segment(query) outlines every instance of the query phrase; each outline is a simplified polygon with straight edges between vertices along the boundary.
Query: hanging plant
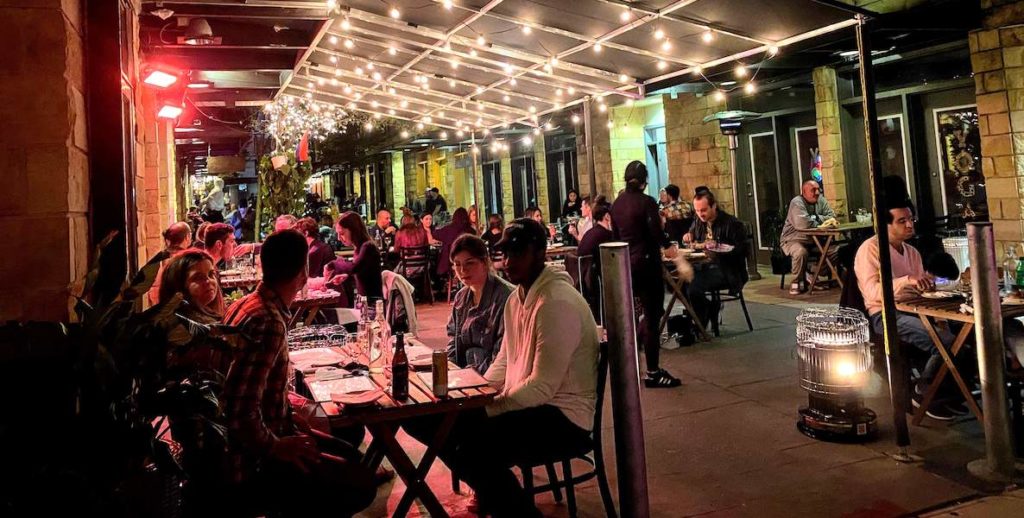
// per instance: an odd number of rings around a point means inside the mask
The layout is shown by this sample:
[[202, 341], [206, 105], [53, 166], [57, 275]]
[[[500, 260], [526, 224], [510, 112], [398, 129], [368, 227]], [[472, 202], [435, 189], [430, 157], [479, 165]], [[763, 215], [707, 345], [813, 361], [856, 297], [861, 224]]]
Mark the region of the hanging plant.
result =
[[[259, 162], [258, 172], [259, 176], [259, 200], [260, 206], [259, 227], [264, 235], [273, 231], [273, 224], [276, 217], [283, 214], [301, 214], [304, 208], [304, 196], [306, 183], [312, 172], [311, 164], [297, 162], [293, 150], [287, 151], [276, 151], [262, 157]], [[276, 168], [272, 162], [274, 157], [287, 157], [287, 162]]]

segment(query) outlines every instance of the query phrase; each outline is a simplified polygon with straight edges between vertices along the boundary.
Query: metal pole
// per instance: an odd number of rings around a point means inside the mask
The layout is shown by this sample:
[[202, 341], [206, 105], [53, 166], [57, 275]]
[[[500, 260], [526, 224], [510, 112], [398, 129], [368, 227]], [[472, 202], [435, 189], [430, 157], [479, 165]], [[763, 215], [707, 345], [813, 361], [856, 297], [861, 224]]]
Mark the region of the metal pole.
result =
[[893, 280], [886, 220], [888, 209], [884, 204], [875, 94], [871, 56], [872, 46], [866, 18], [862, 15], [857, 15], [858, 23], [855, 28], [858, 48], [860, 83], [861, 87], [868, 175], [870, 179], [874, 231], [878, 241], [882, 306], [883, 334], [887, 358], [890, 392], [898, 450], [897, 460], [911, 460], [906, 448], [911, 444], [906, 416], [909, 393], [907, 368], [900, 347], [895, 323], [896, 311], [893, 287]]
[[479, 206], [477, 195], [477, 184], [476, 177], [478, 164], [477, 163], [477, 155], [478, 151], [475, 142], [475, 131], [471, 131], [471, 144], [472, 166], [472, 174], [471, 172], [473, 195], [473, 204], [477, 205], [478, 217], [478, 222], [483, 208]]
[[1005, 361], [1001, 310], [992, 223], [969, 223], [967, 227], [971, 265], [973, 303], [975, 318], [975, 331], [982, 396], [983, 422], [986, 440], [986, 457], [969, 463], [968, 468], [971, 473], [983, 479], [1011, 482], [1016, 474], [1004, 377]]
[[596, 182], [596, 173], [595, 168], [596, 158], [594, 155], [594, 148], [592, 138], [592, 133], [590, 97], [588, 96], [583, 103], [584, 109], [584, 132], [585, 144], [587, 151], [587, 157], [590, 186], [590, 195], [594, 195], [598, 194]]
[[636, 336], [628, 245], [623, 242], [610, 242], [600, 246], [602, 288], [605, 311], [605, 323], [609, 346], [609, 363], [620, 511], [622, 518], [648, 518], [649, 506], [643, 426], [639, 387], [640, 375], [637, 356]]

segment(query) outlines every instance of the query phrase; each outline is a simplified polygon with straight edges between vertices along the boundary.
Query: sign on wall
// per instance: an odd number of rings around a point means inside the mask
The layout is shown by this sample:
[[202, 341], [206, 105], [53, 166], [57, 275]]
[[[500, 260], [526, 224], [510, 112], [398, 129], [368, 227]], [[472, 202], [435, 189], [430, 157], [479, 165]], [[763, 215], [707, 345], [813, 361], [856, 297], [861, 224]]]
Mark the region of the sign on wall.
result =
[[981, 170], [980, 138], [977, 110], [975, 106], [967, 106], [935, 110], [935, 116], [940, 169], [942, 174], [942, 188], [944, 208], [949, 216], [960, 216], [966, 221], [987, 221], [989, 216], [985, 188], [985, 179]]

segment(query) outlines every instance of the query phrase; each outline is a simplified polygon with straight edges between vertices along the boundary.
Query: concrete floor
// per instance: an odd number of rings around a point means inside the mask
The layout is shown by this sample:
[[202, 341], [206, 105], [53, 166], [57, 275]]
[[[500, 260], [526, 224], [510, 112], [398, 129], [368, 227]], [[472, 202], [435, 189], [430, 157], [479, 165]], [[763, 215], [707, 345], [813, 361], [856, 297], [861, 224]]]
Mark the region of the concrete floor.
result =
[[[891, 411], [884, 382], [878, 378], [866, 403], [879, 414], [880, 434], [874, 442], [860, 445], [822, 443], [800, 434], [795, 427], [796, 411], [806, 399], [797, 382], [794, 337], [795, 315], [807, 305], [835, 303], [839, 290], [792, 298], [778, 288], [778, 276], [768, 276], [745, 289], [755, 331], [747, 332], [738, 303], [726, 304], [722, 337], [708, 343], [662, 353], [663, 366], [683, 379], [683, 387], [672, 390], [646, 390], [642, 391], [651, 516], [766, 517], [889, 517], [934, 512], [933, 516], [1024, 516], [1024, 495], [1018, 493], [978, 500], [979, 495], [997, 493], [1003, 488], [988, 486], [968, 476], [965, 462], [982, 456], [984, 445], [980, 425], [972, 420], [949, 424], [926, 420], [920, 428], [911, 426], [912, 452], [923, 459], [913, 464], [900, 464], [887, 456], [895, 451]], [[440, 301], [433, 306], [418, 306], [422, 340], [435, 348], [444, 347], [448, 305]], [[468, 497], [452, 493], [447, 469], [438, 461], [430, 472], [429, 483], [453, 516], [474, 516], [466, 511]], [[398, 480], [381, 488], [376, 503], [360, 516], [385, 516], [395, 507], [405, 487]], [[580, 517], [605, 516], [595, 482], [577, 488]], [[546, 517], [568, 516], [564, 504], [555, 504], [549, 493], [536, 499]], [[609, 476], [615, 493], [614, 449], [610, 430], [604, 437]], [[422, 455], [423, 447], [404, 436], [403, 441], [415, 459]], [[967, 511], [948, 507], [965, 503]], [[539, 482], [545, 478], [539, 469], [535, 477]], [[426, 515], [415, 507], [410, 515]], [[611, 426], [608, 410], [605, 427]]]

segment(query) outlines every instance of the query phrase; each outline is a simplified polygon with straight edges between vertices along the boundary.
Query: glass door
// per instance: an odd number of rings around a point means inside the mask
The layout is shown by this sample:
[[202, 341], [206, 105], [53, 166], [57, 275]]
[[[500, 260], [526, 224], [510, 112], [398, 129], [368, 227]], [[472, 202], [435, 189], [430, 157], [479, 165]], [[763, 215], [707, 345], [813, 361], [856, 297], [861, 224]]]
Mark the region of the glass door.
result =
[[481, 220], [485, 219], [485, 215], [496, 214], [503, 214], [503, 207], [501, 191], [501, 173], [500, 160], [483, 163], [482, 169], [484, 188], [485, 205], [480, 211]]
[[768, 250], [766, 243], [770, 242], [769, 235], [770, 230], [766, 226], [769, 215], [779, 213], [782, 206], [775, 137], [773, 132], [755, 134], [749, 135], [751, 172], [753, 186], [755, 225], [758, 245], [761, 250]]
[[533, 156], [527, 155], [526, 156], [516, 157], [511, 160], [513, 186], [513, 205], [515, 217], [519, 217], [524, 213], [526, 208], [537, 206], [536, 185], [536, 178], [534, 172]]

